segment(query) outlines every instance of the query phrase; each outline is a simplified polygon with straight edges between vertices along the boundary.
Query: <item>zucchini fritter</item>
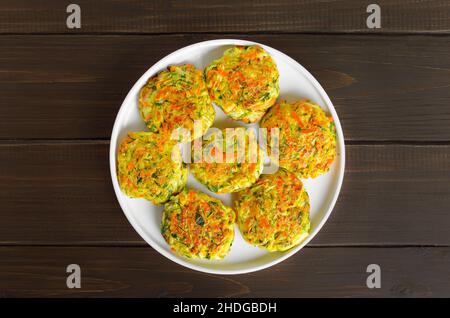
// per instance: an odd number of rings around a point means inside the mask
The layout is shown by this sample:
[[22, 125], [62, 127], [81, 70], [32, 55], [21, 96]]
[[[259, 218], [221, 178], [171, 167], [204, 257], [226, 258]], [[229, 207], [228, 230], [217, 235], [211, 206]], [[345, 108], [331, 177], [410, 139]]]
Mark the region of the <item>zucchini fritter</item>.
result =
[[163, 236], [173, 251], [189, 258], [212, 259], [223, 259], [229, 251], [234, 238], [234, 230], [235, 214], [232, 209], [224, 205], [221, 201], [196, 190], [186, 188], [177, 195], [172, 197], [165, 205], [162, 220], [162, 227], [161, 231]]
[[303, 186], [302, 182], [292, 173], [280, 167], [277, 173], [264, 175], [251, 187], [238, 193], [238, 198], [236, 202], [236, 212], [238, 216], [238, 223], [241, 233], [248, 242], [252, 244], [266, 249], [270, 251], [285, 251], [299, 244], [308, 236], [310, 227], [309, 216], [309, 197]]
[[260, 120], [268, 108], [274, 105], [279, 95], [279, 73], [276, 65], [272, 58], [264, 49], [256, 45], [251, 46], [235, 46], [225, 51], [221, 58], [212, 62], [205, 70], [206, 76], [206, 82], [212, 101], [222, 108], [225, 113], [233, 119], [242, 121], [248, 123], [254, 123]]
[[[222, 139], [216, 139], [216, 135], [212, 135], [209, 141], [203, 142], [201, 152], [204, 154], [211, 155], [211, 159], [202, 158], [201, 162], [194, 162], [190, 165], [190, 169], [195, 178], [207, 187], [210, 191], [218, 193], [226, 193], [235, 192], [250, 186], [258, 179], [263, 169], [263, 153], [257, 143], [257, 139], [253, 130], [246, 131], [244, 127], [230, 130], [222, 130]], [[226, 132], [237, 134], [229, 136], [230, 144], [226, 144]], [[229, 158], [227, 161], [227, 148], [228, 147]], [[195, 152], [192, 148], [192, 154], [194, 158]]]
[[[161, 204], [167, 201], [171, 195], [182, 190], [187, 181], [188, 170], [186, 166], [182, 161], [181, 152], [176, 143], [160, 135], [149, 132], [129, 132], [127, 137], [121, 143], [118, 150], [117, 160], [118, 180], [122, 191], [127, 195], [134, 198], [144, 198], [156, 204]], [[172, 150], [174, 150], [174, 160], [172, 160]]]
[[[214, 121], [215, 116], [215, 112], [211, 102], [202, 72], [190, 64], [178, 66], [169, 66], [167, 70], [163, 71], [149, 79], [146, 85], [141, 89], [139, 97], [139, 108], [140, 114], [150, 131], [162, 133], [168, 136], [177, 128], [184, 128], [190, 131], [191, 135], [190, 140], [197, 138], [204, 134]], [[201, 130], [200, 135], [194, 136], [194, 121], [201, 120]], [[184, 137], [178, 141], [188, 141]]]
[[270, 109], [261, 121], [261, 127], [269, 129], [275, 127], [279, 127], [279, 165], [293, 172], [300, 178], [314, 178], [328, 171], [336, 156], [336, 134], [334, 122], [331, 116], [327, 116], [320, 106], [308, 101], [299, 101], [292, 103], [288, 103], [284, 102], [278, 103]]

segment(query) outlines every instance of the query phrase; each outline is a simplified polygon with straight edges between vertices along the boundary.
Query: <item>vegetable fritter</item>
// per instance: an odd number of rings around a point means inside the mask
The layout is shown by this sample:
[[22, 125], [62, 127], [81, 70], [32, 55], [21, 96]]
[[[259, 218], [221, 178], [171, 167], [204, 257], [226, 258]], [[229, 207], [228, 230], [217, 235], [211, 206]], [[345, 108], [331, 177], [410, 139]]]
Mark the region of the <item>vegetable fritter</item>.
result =
[[[170, 137], [172, 132], [178, 128], [184, 128], [191, 132], [190, 140], [197, 138], [204, 134], [214, 121], [215, 117], [215, 111], [212, 105], [205, 82], [203, 72], [190, 64], [178, 66], [169, 66], [167, 70], [163, 71], [149, 79], [145, 86], [141, 89], [139, 97], [139, 108], [140, 114], [150, 131], [164, 134]], [[201, 120], [201, 130], [198, 132], [194, 131], [194, 122]], [[185, 138], [180, 138], [179, 141], [189, 141]]]
[[328, 171], [336, 156], [336, 134], [334, 122], [331, 116], [327, 116], [323, 110], [317, 105], [309, 101], [298, 101], [293, 103], [288, 103], [284, 102], [278, 103], [270, 109], [261, 121], [261, 126], [268, 129], [278, 127], [279, 129], [279, 165], [293, 172], [300, 178], [314, 178]]
[[196, 190], [186, 188], [177, 195], [172, 197], [165, 205], [162, 220], [162, 227], [161, 231], [163, 236], [174, 252], [189, 258], [212, 259], [223, 259], [229, 251], [234, 239], [234, 232], [235, 212], [230, 208], [224, 205], [221, 201]]
[[236, 212], [238, 216], [238, 223], [241, 233], [248, 242], [252, 244], [266, 249], [270, 251], [285, 251], [299, 244], [308, 236], [310, 227], [309, 216], [309, 197], [303, 186], [302, 182], [292, 173], [280, 167], [276, 174], [267, 174], [262, 176], [253, 186], [238, 193], [238, 198], [236, 204]]
[[187, 181], [188, 170], [186, 166], [182, 161], [181, 152], [175, 141], [168, 140], [161, 135], [148, 132], [129, 132], [127, 137], [123, 140], [119, 147], [117, 158], [118, 181], [123, 192], [127, 195], [134, 198], [144, 198], [156, 204], [161, 204], [167, 201], [171, 195], [182, 190]]
[[[236, 129], [224, 129], [219, 137], [212, 135], [209, 141], [203, 142], [200, 150], [200, 154], [210, 156], [209, 160], [204, 156], [201, 161], [196, 163], [194, 144], [192, 151], [192, 155], [194, 159], [190, 167], [192, 174], [212, 192], [221, 193], [226, 193], [235, 192], [250, 186], [258, 179], [263, 169], [263, 153], [258, 145], [256, 136], [254, 132], [241, 127]], [[229, 135], [227, 139], [227, 131]]]
[[235, 46], [226, 50], [221, 58], [212, 62], [205, 70], [207, 85], [212, 101], [222, 108], [225, 113], [233, 119], [242, 121], [248, 123], [254, 123], [259, 121], [270, 106], [274, 105], [279, 95], [279, 73], [276, 65], [272, 58], [264, 49], [257, 45], [251, 46]]

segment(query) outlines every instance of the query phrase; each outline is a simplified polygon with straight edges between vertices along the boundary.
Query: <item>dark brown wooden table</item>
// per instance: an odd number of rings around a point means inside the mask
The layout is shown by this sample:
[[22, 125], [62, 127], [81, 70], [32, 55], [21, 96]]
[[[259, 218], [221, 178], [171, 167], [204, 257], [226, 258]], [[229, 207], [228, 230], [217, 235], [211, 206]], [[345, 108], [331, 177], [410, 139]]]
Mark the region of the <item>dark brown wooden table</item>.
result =
[[[75, 1], [82, 9], [82, 29], [67, 29], [66, 24], [66, 3], [55, 0], [35, 1], [1, 0], [0, 9], [0, 297], [46, 296], [91, 297], [163, 297], [167, 296], [250, 297], [299, 297], [303, 296], [354, 297], [450, 296], [450, 2], [445, 0], [425, 1], [380, 0], [382, 29], [367, 29], [366, 24], [368, 1], [353, 0], [331, 1], [262, 0], [249, 2], [240, 0], [217, 1]], [[235, 276], [220, 276], [191, 271], [168, 260], [146, 245], [126, 220], [116, 200], [110, 179], [108, 161], [109, 138], [115, 116], [126, 94], [138, 77], [158, 60], [174, 50], [199, 41], [228, 37], [256, 40], [285, 52], [311, 71], [327, 91], [339, 114], [346, 139], [347, 160], [344, 184], [333, 214], [317, 237], [303, 250], [279, 265], [260, 272]], [[82, 289], [66, 288], [66, 266], [72, 263], [80, 264], [82, 272]], [[369, 289], [366, 285], [366, 266], [373, 263], [381, 266], [381, 289]]]

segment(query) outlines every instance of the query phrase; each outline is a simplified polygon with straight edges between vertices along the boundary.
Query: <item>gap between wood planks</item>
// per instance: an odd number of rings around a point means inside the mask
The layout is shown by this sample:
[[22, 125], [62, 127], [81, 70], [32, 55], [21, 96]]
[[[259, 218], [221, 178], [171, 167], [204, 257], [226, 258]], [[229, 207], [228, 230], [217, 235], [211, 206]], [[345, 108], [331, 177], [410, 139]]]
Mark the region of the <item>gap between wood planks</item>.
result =
[[[57, 144], [61, 145], [68, 144], [72, 145], [73, 144], [110, 144], [110, 138], [72, 138], [74, 139], [67, 138], [57, 139], [59, 138], [45, 139], [35, 139], [31, 138], [21, 139], [0, 139], [0, 146], [3, 145], [48, 145]], [[436, 141], [426, 141], [404, 140], [370, 140], [366, 141], [362, 140], [345, 140], [345, 145], [405, 145], [432, 146], [446, 146], [450, 145], [450, 140]]]
[[334, 32], [325, 31], [285, 32], [270, 31], [228, 32], [213, 32], [209, 31], [201, 32], [178, 32], [162, 33], [140, 32], [116, 32], [112, 33], [98, 32], [80, 32], [72, 31], [57, 33], [42, 32], [28, 33], [22, 33], [18, 32], [14, 33], [0, 33], [0, 37], [5, 36], [69, 36], [94, 36], [103, 37], [126, 36], [152, 36], [156, 37], [177, 36], [181, 36], [222, 35], [226, 36], [235, 35], [239, 36], [278, 35], [294, 36], [297, 35], [311, 35], [354, 36], [387, 36], [397, 37], [406, 36], [450, 37], [450, 31], [409, 31], [389, 32], [369, 31], [354, 31], [342, 32], [344, 31]]
[[111, 33], [103, 32], [80, 32], [74, 31], [50, 33], [51, 32], [36, 32], [30, 33], [22, 32], [0, 33], [0, 36], [48, 36], [166, 36], [189, 35], [227, 35], [231, 34], [238, 35], [313, 35], [332, 35], [338, 36], [342, 35], [363, 36], [369, 35], [376, 36], [424, 36], [434, 36], [443, 37], [450, 36], [450, 30], [439, 31], [389, 31], [385, 32], [381, 31], [368, 30], [366, 31], [360, 31], [356, 30], [352, 31], [338, 31], [334, 32], [326, 31], [312, 31], [294, 32], [272, 31], [250, 31], [246, 32], [232, 31], [216, 32], [212, 31], [196, 32], [171, 32], [165, 33], [159, 32], [155, 33], [149, 32], [115, 32]]
[[[150, 245], [143, 241], [141, 242], [85, 242], [79, 243], [75, 242], [67, 244], [68, 243], [47, 242], [40, 242], [35, 244], [31, 243], [7, 242], [0, 242], [0, 247], [76, 247], [106, 247], [141, 248], [152, 248]], [[446, 248], [450, 247], [450, 244], [415, 244], [411, 243], [403, 244], [388, 244], [384, 243], [376, 244], [360, 244], [356, 243], [346, 244], [319, 244], [309, 243], [303, 248], [376, 248]]]

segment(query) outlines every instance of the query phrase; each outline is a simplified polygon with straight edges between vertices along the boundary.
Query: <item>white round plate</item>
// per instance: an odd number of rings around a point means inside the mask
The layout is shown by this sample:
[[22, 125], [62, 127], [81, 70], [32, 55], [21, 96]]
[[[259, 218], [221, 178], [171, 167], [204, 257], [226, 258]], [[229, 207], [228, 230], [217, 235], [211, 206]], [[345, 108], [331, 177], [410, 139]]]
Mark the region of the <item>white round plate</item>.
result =
[[[321, 86], [309, 72], [293, 59], [273, 48], [254, 42], [230, 39], [222, 39], [202, 42], [185, 47], [176, 51], [162, 59], [145, 72], [128, 93], [118, 113], [112, 133], [110, 147], [110, 168], [114, 189], [120, 204], [127, 218], [133, 227], [147, 243], [164, 256], [179, 264], [198, 271], [220, 274], [241, 274], [260, 270], [276, 264], [295, 254], [315, 236], [329, 217], [337, 199], [343, 179], [345, 162], [345, 153], [343, 133], [337, 114], [329, 98]], [[328, 113], [332, 115], [335, 123], [337, 135], [337, 157], [329, 172], [314, 179], [302, 180], [310, 198], [310, 204], [311, 232], [308, 238], [300, 245], [288, 251], [271, 253], [245, 242], [236, 225], [235, 230], [235, 239], [230, 252], [223, 260], [215, 261], [187, 259], [172, 252], [160, 233], [160, 229], [163, 206], [156, 206], [143, 199], [132, 199], [123, 194], [119, 186], [116, 173], [116, 153], [119, 144], [129, 131], [148, 131], [139, 114], [138, 107], [138, 97], [139, 91], [149, 78], [173, 64], [190, 63], [203, 70], [211, 61], [220, 57], [226, 49], [234, 45], [250, 45], [259, 44], [270, 54], [275, 61], [279, 70], [280, 99], [292, 100], [306, 98], [318, 104]], [[216, 194], [209, 191], [190, 174], [188, 180], [188, 187], [199, 189], [212, 196], [221, 199], [225, 204], [232, 206], [232, 196], [228, 194]], [[242, 124], [229, 119], [218, 107], [214, 106], [216, 111], [216, 121], [214, 126], [222, 128], [228, 125], [232, 127]]]

